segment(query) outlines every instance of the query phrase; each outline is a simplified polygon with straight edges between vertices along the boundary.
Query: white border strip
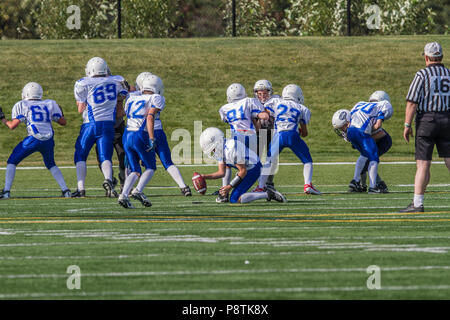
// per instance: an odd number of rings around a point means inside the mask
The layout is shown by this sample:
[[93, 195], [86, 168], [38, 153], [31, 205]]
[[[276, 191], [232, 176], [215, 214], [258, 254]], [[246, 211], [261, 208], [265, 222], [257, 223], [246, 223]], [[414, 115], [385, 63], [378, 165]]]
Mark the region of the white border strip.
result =
[[[314, 165], [355, 165], [355, 162], [314, 162]], [[217, 164], [176, 164], [177, 167], [213, 167], [217, 166]], [[413, 165], [417, 163], [413, 161], [399, 161], [397, 162], [382, 162], [382, 165]], [[43, 166], [32, 166], [28, 167], [17, 167], [17, 170], [42, 170], [47, 168]], [[302, 163], [279, 163], [280, 166], [294, 166], [303, 165]], [[60, 169], [75, 169], [75, 166], [59, 166]], [[434, 161], [433, 164], [444, 164], [444, 161]], [[99, 166], [88, 166], [88, 168], [96, 168]], [[0, 170], [6, 170], [6, 167], [0, 167]], [[157, 167], [164, 167], [161, 165], [157, 165]]]

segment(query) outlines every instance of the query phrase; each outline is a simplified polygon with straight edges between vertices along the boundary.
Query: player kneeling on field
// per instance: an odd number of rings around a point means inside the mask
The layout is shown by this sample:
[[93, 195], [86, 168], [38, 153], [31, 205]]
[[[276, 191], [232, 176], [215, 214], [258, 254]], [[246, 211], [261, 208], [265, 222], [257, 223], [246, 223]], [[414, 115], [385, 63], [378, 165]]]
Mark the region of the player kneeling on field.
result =
[[67, 187], [61, 171], [56, 165], [54, 159], [54, 134], [51, 122], [53, 121], [65, 127], [66, 122], [61, 109], [55, 101], [50, 99], [42, 100], [43, 90], [39, 84], [34, 82], [27, 83], [22, 91], [22, 100], [16, 103], [12, 110], [12, 121], [7, 121], [1, 107], [0, 110], [0, 120], [13, 131], [22, 121], [26, 125], [28, 133], [27, 137], [15, 147], [7, 162], [5, 178], [5, 187], [0, 193], [0, 199], [6, 199], [10, 197], [10, 191], [15, 175], [17, 165], [25, 158], [37, 151], [41, 153], [46, 167], [51, 173], [61, 188], [63, 197], [71, 197], [71, 192]]
[[275, 190], [269, 189], [263, 192], [247, 192], [260, 176], [262, 166], [256, 153], [249, 149], [242, 143], [238, 140], [230, 139], [225, 139], [222, 130], [212, 127], [203, 131], [200, 137], [200, 144], [203, 151], [209, 157], [218, 161], [218, 171], [210, 174], [200, 175], [205, 179], [219, 179], [224, 176], [227, 166], [236, 168], [238, 171], [236, 177], [231, 180], [229, 184], [222, 187], [219, 191], [220, 195], [227, 198], [231, 190], [229, 202], [234, 203], [246, 203], [260, 199], [265, 199], [274, 200], [280, 202], [287, 202], [286, 198], [279, 192]]

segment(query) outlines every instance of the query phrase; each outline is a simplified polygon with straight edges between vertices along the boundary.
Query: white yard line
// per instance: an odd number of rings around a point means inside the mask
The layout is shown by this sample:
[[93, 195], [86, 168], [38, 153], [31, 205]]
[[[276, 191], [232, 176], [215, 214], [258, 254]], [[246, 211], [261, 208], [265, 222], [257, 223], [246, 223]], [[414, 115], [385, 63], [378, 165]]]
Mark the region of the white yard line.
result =
[[[184, 276], [207, 275], [249, 274], [260, 274], [275, 273], [279, 274], [288, 273], [328, 273], [351, 272], [362, 272], [366, 273], [367, 267], [361, 268], [305, 268], [283, 269], [234, 269], [194, 271], [154, 271], [132, 272], [118, 272], [96, 273], [81, 273], [81, 277], [110, 277], [114, 278], [119, 277], [137, 277], [160, 276]], [[381, 271], [417, 271], [440, 270], [450, 270], [450, 266], [400, 266], [398, 267], [380, 267]], [[54, 278], [68, 278], [67, 274], [61, 273], [63, 274], [18, 274], [0, 275], [0, 279], [7, 279]]]
[[[134, 296], [175, 295], [194, 295], [217, 294], [226, 294], [261, 293], [278, 293], [321, 292], [354, 292], [361, 291], [372, 292], [366, 287], [317, 287], [313, 288], [303, 287], [292, 287], [290, 288], [257, 288], [205, 289], [177, 290], [134, 291], [106, 291], [90, 292], [78, 291], [54, 293], [34, 292], [36, 293], [10, 293], [0, 294], [0, 299], [48, 298], [79, 297], [96, 297], [119, 296], [125, 296], [130, 297]], [[411, 286], [382, 286], [378, 291], [429, 291], [450, 290], [450, 285], [415, 285]]]
[[[355, 162], [314, 162], [314, 166], [329, 165], [355, 165]], [[392, 162], [382, 162], [381, 165], [414, 165], [417, 163], [413, 161], [396, 161]], [[215, 164], [175, 164], [179, 167], [213, 167], [218, 166]], [[26, 167], [17, 167], [17, 170], [47, 170], [46, 166], [28, 166]], [[304, 165], [301, 163], [279, 163], [280, 166], [299, 166]], [[60, 169], [75, 169], [75, 166], [59, 166]], [[432, 164], [444, 164], [444, 161], [433, 161]], [[88, 166], [88, 168], [98, 168], [98, 166]], [[0, 167], [0, 170], [6, 170], [6, 167]], [[161, 164], [156, 167], [163, 167]]]

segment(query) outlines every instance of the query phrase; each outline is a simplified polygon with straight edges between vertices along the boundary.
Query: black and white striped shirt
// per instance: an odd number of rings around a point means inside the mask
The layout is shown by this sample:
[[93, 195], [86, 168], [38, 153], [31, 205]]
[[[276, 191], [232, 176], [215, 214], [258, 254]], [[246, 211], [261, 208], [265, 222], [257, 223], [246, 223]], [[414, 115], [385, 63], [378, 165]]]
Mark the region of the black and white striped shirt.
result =
[[450, 112], [450, 70], [442, 64], [433, 64], [417, 72], [411, 84], [407, 95], [406, 100], [418, 104], [417, 111], [420, 113], [425, 112]]

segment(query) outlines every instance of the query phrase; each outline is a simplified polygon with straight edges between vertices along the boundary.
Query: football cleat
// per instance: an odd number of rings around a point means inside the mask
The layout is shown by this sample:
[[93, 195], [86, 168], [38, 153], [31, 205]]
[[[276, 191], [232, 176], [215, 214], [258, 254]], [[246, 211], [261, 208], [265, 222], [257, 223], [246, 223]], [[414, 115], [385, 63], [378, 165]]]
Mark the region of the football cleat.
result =
[[143, 192], [140, 192], [136, 190], [134, 190], [131, 194], [131, 196], [132, 198], [137, 200], [141, 202], [143, 206], [147, 207], [151, 207], [152, 205], [150, 201], [145, 195]]
[[119, 205], [127, 209], [136, 209], [130, 201], [128, 197], [120, 195], [118, 201]]
[[380, 181], [377, 185], [376, 187], [381, 190], [381, 193], [389, 193], [388, 187], [387, 186], [384, 181]]
[[362, 189], [360, 182], [353, 179], [350, 183], [349, 185], [349, 189], [348, 192], [363, 192]]
[[366, 184], [362, 184], [361, 187], [361, 192], [367, 192], [368, 190], [368, 188]]
[[68, 189], [64, 190], [62, 192], [62, 197], [65, 198], [71, 198], [72, 196], [71, 191]]
[[10, 197], [10, 191], [8, 190], [1, 190], [0, 193], [0, 199], [9, 199]]
[[308, 194], [317, 195], [321, 195], [321, 192], [315, 188], [312, 184], [305, 184], [304, 187], [304, 193]]
[[382, 193], [381, 189], [377, 188], [378, 187], [372, 188], [369, 187], [368, 194], [378, 194]]
[[190, 196], [192, 196], [192, 194], [191, 190], [189, 186], [187, 186], [183, 188], [180, 188], [182, 194], [187, 197]]
[[212, 193], [211, 194], [211, 195], [216, 196], [220, 195], [219, 194], [219, 190], [217, 190]]
[[229, 202], [228, 194], [226, 197], [225, 195], [225, 197], [219, 194], [217, 198], [216, 199], [216, 203], [225, 203]]
[[103, 187], [105, 190], [105, 196], [108, 197], [118, 197], [118, 193], [114, 190], [113, 182], [111, 180], [107, 179], [105, 179], [103, 183]]
[[278, 202], [283, 202], [283, 203], [287, 202], [287, 200], [284, 195], [283, 195], [278, 191], [274, 189], [270, 188], [266, 188], [266, 191], [268, 195], [268, 199], [277, 201]]
[[413, 202], [405, 208], [398, 211], [401, 213], [421, 212], [424, 212], [424, 206], [422, 205], [418, 207], [416, 207], [414, 206], [414, 202]]
[[269, 187], [273, 189], [276, 188], [274, 186], [274, 182], [272, 181], [267, 181], [266, 183], [266, 187]]
[[86, 197], [85, 190], [78, 190], [78, 189], [70, 195], [72, 196], [70, 197], [74, 198], [79, 197], [77, 198], [82, 198]]

